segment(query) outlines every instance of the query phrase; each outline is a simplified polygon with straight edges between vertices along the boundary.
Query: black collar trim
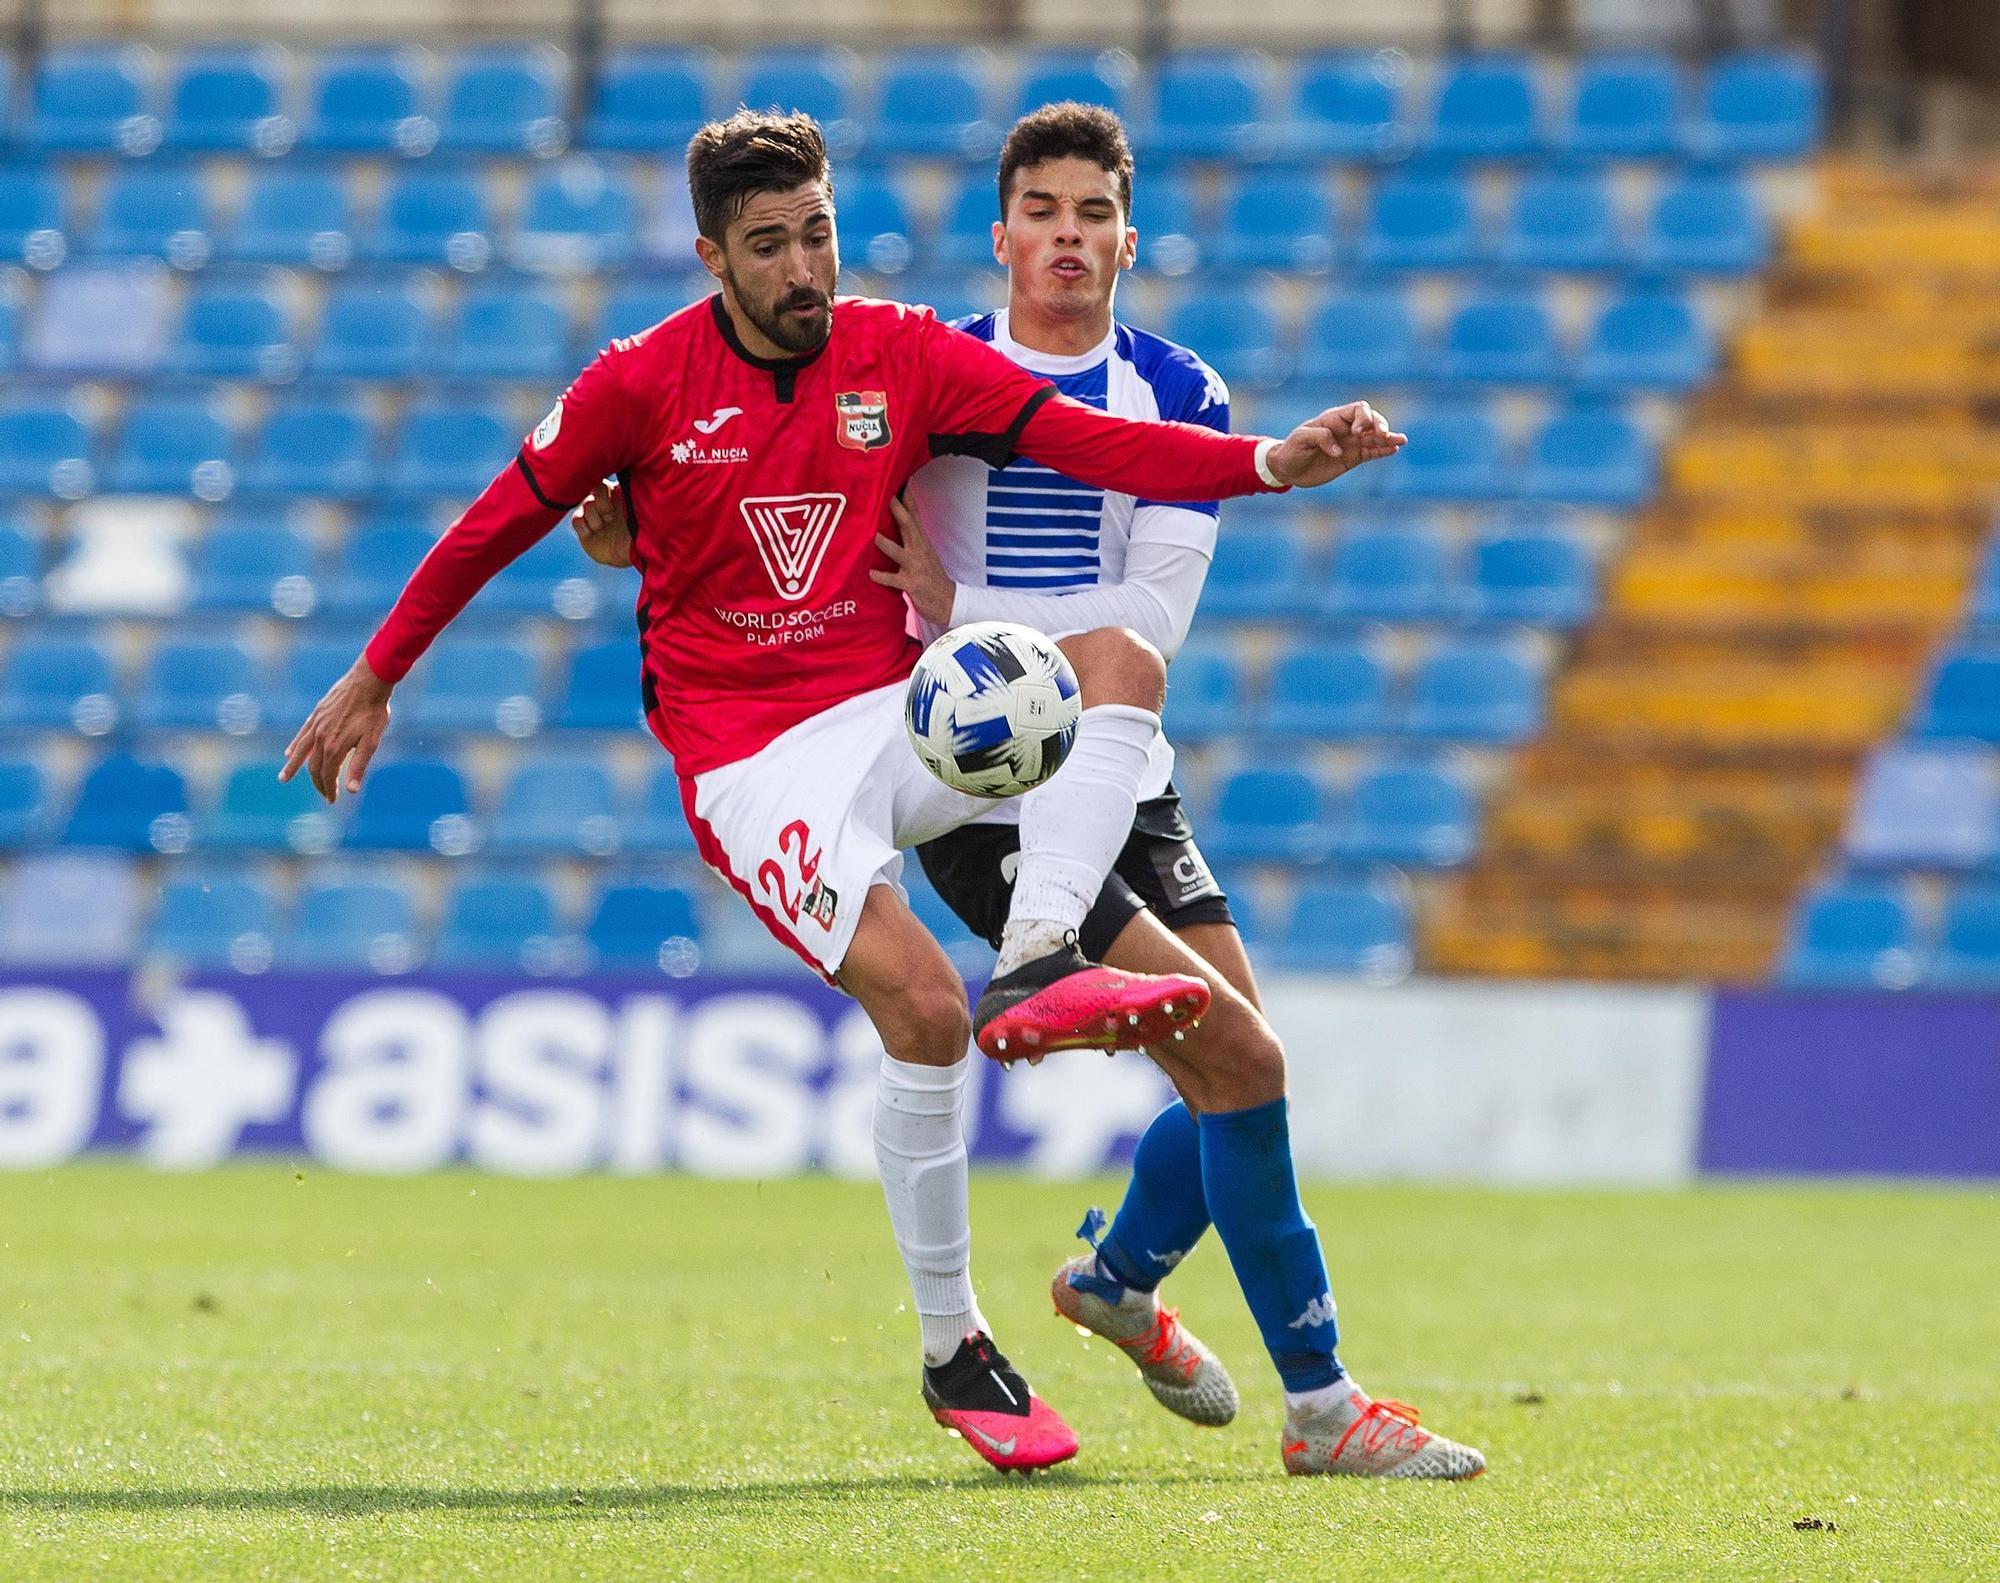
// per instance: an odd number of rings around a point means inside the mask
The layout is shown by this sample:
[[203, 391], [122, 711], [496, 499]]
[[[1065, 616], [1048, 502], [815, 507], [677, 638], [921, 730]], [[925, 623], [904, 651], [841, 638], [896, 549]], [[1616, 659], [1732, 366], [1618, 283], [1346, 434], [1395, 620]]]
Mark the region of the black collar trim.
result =
[[741, 360], [759, 369], [779, 375], [793, 374], [814, 362], [825, 351], [825, 344], [809, 353], [794, 357], [772, 359], [754, 355], [742, 344], [723, 302], [722, 295], [718, 292], [709, 297], [709, 305], [716, 325], [730, 351]]

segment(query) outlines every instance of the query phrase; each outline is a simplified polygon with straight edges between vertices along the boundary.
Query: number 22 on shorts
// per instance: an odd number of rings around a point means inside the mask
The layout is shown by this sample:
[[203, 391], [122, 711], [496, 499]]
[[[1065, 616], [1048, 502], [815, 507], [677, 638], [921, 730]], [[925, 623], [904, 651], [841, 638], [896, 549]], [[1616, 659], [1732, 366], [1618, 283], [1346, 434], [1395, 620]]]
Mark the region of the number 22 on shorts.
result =
[[822, 852], [808, 849], [811, 841], [809, 826], [796, 819], [782, 828], [777, 842], [780, 854], [791, 859], [796, 872], [795, 886], [788, 884], [784, 864], [775, 859], [765, 859], [757, 871], [760, 884], [796, 926], [804, 915], [830, 932], [837, 914], [838, 894], [817, 877]]

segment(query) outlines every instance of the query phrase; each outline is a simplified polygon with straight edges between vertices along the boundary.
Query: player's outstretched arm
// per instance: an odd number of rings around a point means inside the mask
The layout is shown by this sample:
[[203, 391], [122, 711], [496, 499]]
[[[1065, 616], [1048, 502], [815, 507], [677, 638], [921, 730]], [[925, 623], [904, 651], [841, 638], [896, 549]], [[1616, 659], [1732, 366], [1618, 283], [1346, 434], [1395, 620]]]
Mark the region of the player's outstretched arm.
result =
[[1316, 487], [1330, 482], [1366, 462], [1392, 456], [1407, 443], [1407, 435], [1391, 430], [1386, 419], [1363, 400], [1329, 409], [1300, 425], [1265, 456], [1265, 465], [1280, 482], [1293, 487]]
[[279, 780], [288, 783], [302, 766], [307, 768], [313, 785], [329, 803], [336, 801], [345, 765], [347, 792], [356, 792], [389, 724], [391, 685], [378, 678], [362, 656], [316, 705], [287, 748]]

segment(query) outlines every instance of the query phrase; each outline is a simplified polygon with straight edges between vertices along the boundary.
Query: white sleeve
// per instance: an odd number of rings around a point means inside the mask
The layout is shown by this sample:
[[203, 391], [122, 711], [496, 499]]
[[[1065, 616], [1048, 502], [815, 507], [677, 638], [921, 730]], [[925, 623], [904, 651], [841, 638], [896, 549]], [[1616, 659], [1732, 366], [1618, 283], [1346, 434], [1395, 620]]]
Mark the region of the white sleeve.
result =
[[1187, 636], [1209, 567], [1216, 526], [1214, 516], [1170, 506], [1148, 505], [1135, 511], [1123, 582], [1052, 594], [958, 584], [950, 624], [984, 620], [1014, 621], [1057, 638], [1103, 628], [1129, 628], [1172, 659]]

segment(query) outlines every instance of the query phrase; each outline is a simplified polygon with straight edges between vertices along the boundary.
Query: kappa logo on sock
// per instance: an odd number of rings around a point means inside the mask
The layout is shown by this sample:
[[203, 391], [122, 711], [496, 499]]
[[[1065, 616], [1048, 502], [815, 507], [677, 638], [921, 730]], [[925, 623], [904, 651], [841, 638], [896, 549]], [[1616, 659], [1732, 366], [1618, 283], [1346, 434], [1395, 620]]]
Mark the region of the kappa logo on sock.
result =
[[1336, 1320], [1336, 1307], [1330, 1292], [1310, 1301], [1300, 1316], [1287, 1323], [1289, 1328], [1301, 1330], [1312, 1329], [1324, 1324], [1333, 1324]]
[[1187, 1250], [1169, 1250], [1164, 1252], [1146, 1251], [1147, 1258], [1170, 1270], [1178, 1266], [1187, 1255]]

